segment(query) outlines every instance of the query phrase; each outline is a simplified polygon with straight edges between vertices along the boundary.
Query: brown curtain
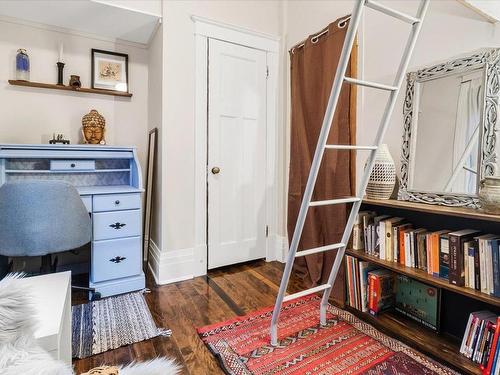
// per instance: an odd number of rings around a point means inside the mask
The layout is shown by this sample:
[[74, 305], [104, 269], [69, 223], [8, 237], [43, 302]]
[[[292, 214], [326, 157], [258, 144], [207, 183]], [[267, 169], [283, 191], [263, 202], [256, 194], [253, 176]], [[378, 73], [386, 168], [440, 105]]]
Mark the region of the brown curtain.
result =
[[[339, 23], [344, 17], [328, 25], [328, 32], [312, 41], [310, 36], [303, 47], [294, 48], [290, 51], [291, 65], [291, 145], [288, 204], [288, 234], [291, 241], [317, 142], [329, 96], [342, 48], [348, 25], [339, 28]], [[309, 209], [298, 251], [340, 242], [348, 213], [346, 205], [318, 206]], [[350, 151], [327, 150], [324, 155], [312, 200], [324, 200], [344, 196], [353, 196], [351, 176], [354, 160]], [[337, 251], [328, 251], [295, 259], [295, 272], [303, 278], [310, 287], [326, 283]], [[344, 84], [339, 100], [327, 144], [353, 144], [355, 132], [351, 128], [351, 87]], [[344, 300], [343, 266], [332, 293], [333, 298], [343, 304]], [[347, 70], [347, 76], [350, 71], [350, 65]]]

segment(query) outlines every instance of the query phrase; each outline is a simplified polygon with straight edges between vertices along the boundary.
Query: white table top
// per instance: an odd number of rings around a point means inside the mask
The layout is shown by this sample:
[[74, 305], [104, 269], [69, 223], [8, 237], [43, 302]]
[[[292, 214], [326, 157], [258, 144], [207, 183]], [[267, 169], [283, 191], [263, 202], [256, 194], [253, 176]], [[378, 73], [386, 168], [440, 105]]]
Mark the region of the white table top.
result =
[[38, 320], [37, 328], [35, 332], [35, 338], [44, 343], [50, 346], [57, 345], [57, 337], [61, 329], [61, 324], [63, 320], [63, 314], [65, 306], [65, 302], [68, 295], [68, 288], [71, 288], [71, 272], [68, 271], [20, 279], [16, 281], [22, 283], [26, 288], [26, 292], [30, 294], [33, 298]]

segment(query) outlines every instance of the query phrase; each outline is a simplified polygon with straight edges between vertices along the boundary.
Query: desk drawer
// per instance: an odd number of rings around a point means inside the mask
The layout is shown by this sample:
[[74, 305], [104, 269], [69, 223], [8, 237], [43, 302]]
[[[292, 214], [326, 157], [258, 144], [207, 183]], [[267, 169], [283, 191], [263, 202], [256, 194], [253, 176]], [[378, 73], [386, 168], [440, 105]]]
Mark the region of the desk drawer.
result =
[[111, 211], [119, 210], [140, 209], [141, 207], [141, 197], [140, 193], [133, 193], [131, 194], [117, 194], [101, 195], [97, 195], [93, 197], [93, 208], [94, 212]]
[[93, 239], [96, 241], [116, 238], [137, 236], [141, 235], [141, 210], [131, 210], [127, 211], [119, 211], [95, 213], [93, 215]]
[[50, 160], [50, 170], [59, 171], [65, 171], [76, 170], [80, 171], [85, 170], [95, 170], [95, 160]]
[[83, 203], [89, 213], [93, 212], [92, 211], [92, 196], [81, 196]]
[[141, 236], [129, 238], [99, 241], [94, 241], [92, 245], [92, 255], [91, 268], [92, 282], [98, 282], [137, 275], [141, 273], [142, 256], [141, 251]]

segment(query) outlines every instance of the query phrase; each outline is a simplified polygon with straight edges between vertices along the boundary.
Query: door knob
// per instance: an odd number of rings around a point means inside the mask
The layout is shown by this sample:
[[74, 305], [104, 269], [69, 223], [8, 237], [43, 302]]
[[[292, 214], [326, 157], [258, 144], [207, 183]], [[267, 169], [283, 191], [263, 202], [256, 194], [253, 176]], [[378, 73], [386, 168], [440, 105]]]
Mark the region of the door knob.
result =
[[218, 167], [213, 167], [211, 171], [212, 171], [213, 174], [218, 174], [220, 172], [220, 168]]

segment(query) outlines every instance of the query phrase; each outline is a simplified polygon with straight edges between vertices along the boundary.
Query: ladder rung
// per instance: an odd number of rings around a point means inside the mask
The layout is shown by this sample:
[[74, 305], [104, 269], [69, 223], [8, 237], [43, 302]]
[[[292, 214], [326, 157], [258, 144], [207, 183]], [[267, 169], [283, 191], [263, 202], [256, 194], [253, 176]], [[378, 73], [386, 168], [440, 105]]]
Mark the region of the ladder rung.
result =
[[332, 286], [329, 284], [324, 284], [319, 286], [315, 287], [299, 292], [288, 295], [284, 297], [283, 301], [286, 302], [293, 299], [298, 298], [315, 293], [329, 288]]
[[348, 145], [326, 145], [325, 148], [328, 149], [350, 150], [377, 150], [377, 146], [368, 146]]
[[312, 201], [310, 202], [310, 206], [314, 206], [331, 205], [346, 203], [350, 203], [360, 201], [361, 199], [357, 197], [350, 197], [348, 198], [344, 198], [329, 200], [316, 201]]
[[348, 77], [344, 77], [344, 80], [349, 83], [367, 87], [390, 91], [396, 91], [398, 88], [395, 86], [391, 86], [374, 82], [365, 81], [352, 78]]
[[295, 256], [296, 258], [299, 257], [313, 254], [326, 251], [340, 248], [345, 247], [345, 243], [335, 243], [337, 244], [333, 244], [315, 248], [310, 249], [301, 251], [296, 253]]
[[383, 13], [409, 23], [412, 24], [416, 23], [421, 22], [421, 20], [412, 16], [406, 14], [388, 7], [376, 1], [370, 0], [366, 0], [365, 6], [366, 4], [366, 6]]

